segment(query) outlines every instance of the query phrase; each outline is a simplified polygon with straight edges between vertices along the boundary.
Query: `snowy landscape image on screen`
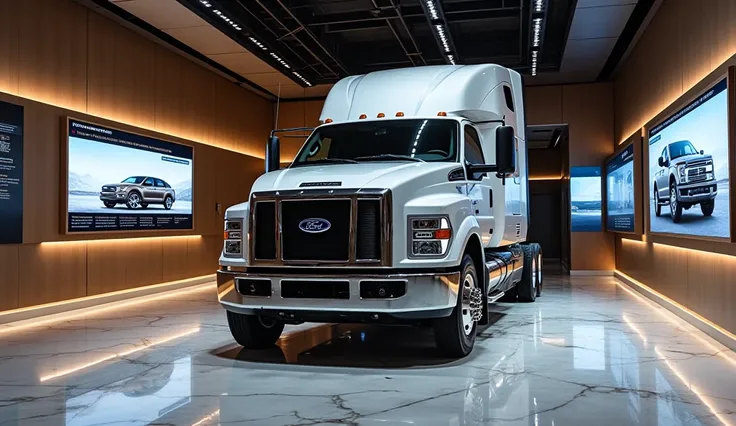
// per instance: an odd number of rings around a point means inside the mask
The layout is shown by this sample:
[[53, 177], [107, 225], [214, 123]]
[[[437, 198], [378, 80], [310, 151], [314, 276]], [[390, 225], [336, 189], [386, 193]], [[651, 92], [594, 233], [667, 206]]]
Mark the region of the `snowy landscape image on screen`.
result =
[[[164, 157], [175, 160], [179, 158], [150, 151], [142, 150], [69, 136], [68, 213], [117, 213], [145, 215], [158, 214], [177, 214], [192, 215], [192, 160], [183, 158], [181, 162], [165, 161]], [[146, 208], [130, 209], [124, 204], [119, 204], [112, 208], [107, 208], [100, 199], [100, 193], [103, 185], [115, 185], [130, 177], [135, 176], [159, 178], [169, 184], [175, 190], [175, 201], [170, 210], [166, 210], [163, 205], [151, 203]]]

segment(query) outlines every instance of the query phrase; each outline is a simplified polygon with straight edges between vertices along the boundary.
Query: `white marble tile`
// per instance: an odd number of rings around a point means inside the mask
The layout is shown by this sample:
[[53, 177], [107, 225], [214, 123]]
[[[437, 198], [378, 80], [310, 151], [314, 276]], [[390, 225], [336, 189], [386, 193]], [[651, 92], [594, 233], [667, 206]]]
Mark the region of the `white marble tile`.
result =
[[263, 351], [243, 351], [230, 337], [223, 310], [209, 291], [108, 312], [89, 317], [0, 335], [0, 425], [130, 425], [163, 424], [183, 425], [232, 424], [279, 425], [295, 424], [424, 425], [736, 425], [736, 355], [673, 315], [621, 287], [612, 278], [548, 277], [543, 295], [533, 304], [496, 304], [492, 309], [493, 323], [481, 331], [473, 353], [462, 361], [439, 358], [429, 329], [348, 325], [289, 325], [279, 347]]

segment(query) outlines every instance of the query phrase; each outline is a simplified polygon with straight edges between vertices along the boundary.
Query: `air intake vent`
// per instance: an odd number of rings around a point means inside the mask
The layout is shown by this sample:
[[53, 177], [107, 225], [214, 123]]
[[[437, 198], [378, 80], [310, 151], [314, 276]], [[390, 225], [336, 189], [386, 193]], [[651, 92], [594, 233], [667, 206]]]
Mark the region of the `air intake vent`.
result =
[[255, 239], [254, 258], [260, 260], [276, 260], [276, 227], [275, 202], [266, 202], [264, 201], [255, 203], [255, 219], [254, 230]]
[[358, 200], [358, 214], [356, 242], [356, 260], [380, 260], [380, 240], [381, 236], [380, 215], [380, 201], [376, 200]]

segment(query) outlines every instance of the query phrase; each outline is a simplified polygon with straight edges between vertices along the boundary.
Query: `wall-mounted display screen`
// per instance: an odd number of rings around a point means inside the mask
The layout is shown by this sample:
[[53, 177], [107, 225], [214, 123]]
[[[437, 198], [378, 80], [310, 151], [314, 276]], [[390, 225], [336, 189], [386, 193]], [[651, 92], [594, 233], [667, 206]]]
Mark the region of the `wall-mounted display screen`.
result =
[[22, 244], [23, 230], [23, 133], [24, 110], [22, 106], [12, 104], [0, 101], [0, 244]]
[[634, 145], [630, 144], [629, 146], [612, 158], [606, 163], [606, 218], [607, 230], [615, 232], [635, 232], [635, 227], [634, 197], [635, 189], [634, 184], [635, 180], [634, 171]]
[[601, 210], [602, 198], [601, 189], [602, 185], [601, 180], [601, 167], [571, 167], [570, 182], [571, 212], [571, 228], [572, 232], [593, 232], [602, 231], [602, 219]]
[[727, 79], [724, 78], [692, 102], [669, 117], [660, 124], [651, 128], [649, 132], [649, 170], [650, 232], [726, 238], [730, 238], [729, 165], [729, 132]]
[[68, 119], [67, 232], [93, 232], [188, 229], [193, 227], [192, 193], [193, 160], [193, 147], [186, 146], [81, 121]]

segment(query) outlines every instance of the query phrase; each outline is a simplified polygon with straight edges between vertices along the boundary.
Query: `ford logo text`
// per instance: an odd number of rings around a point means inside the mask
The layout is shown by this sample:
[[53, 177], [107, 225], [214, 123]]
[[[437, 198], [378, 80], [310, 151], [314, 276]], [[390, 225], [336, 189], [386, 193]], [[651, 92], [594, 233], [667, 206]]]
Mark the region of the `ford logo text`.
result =
[[330, 229], [331, 223], [325, 219], [319, 218], [309, 218], [302, 220], [299, 224], [299, 228], [303, 231], [309, 233], [321, 233], [326, 231]]

